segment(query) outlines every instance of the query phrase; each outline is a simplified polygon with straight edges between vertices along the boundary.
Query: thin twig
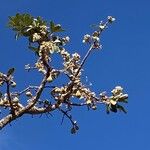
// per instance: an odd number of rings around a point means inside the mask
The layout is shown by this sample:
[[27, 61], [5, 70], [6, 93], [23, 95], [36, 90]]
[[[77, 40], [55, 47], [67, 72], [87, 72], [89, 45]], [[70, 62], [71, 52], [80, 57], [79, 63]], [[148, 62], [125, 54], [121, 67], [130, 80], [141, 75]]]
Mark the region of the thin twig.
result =
[[86, 61], [90, 54], [92, 50], [94, 45], [92, 44], [84, 57], [79, 68], [76, 73], [75, 76], [76, 77], [79, 73]]
[[64, 111], [64, 110], [59, 108], [59, 109], [64, 115], [65, 116], [69, 119], [73, 126], [75, 125], [74, 121], [72, 120], [72, 116], [70, 115], [68, 115], [68, 111]]
[[15, 112], [13, 107], [12, 100], [10, 94], [10, 86], [9, 81], [6, 82], [7, 86], [7, 90], [6, 88], [7, 92], [7, 94], [10, 106], [12, 115], [15, 115]]
[[19, 92], [15, 92], [12, 94], [20, 96], [22, 94], [30, 90], [34, 89], [36, 92], [37, 90], [39, 87], [40, 86], [30, 86], [28, 87], [23, 90]]

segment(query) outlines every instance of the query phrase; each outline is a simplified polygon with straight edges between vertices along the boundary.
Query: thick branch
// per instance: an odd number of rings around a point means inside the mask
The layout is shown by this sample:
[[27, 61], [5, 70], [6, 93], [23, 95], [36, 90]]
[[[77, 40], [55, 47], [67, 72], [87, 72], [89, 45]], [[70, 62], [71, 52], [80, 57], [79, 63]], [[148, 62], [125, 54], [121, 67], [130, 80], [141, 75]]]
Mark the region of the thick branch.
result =
[[7, 125], [7, 124], [11, 122], [17, 118], [21, 117], [24, 113], [28, 112], [28, 110], [30, 110], [36, 103], [40, 97], [45, 85], [47, 81], [47, 78], [49, 73], [47, 73], [44, 77], [40, 85], [38, 90], [37, 91], [35, 98], [34, 96], [33, 98], [31, 102], [32, 103], [30, 103], [25, 107], [24, 107], [17, 112], [16, 111], [15, 115], [10, 114], [5, 117], [4, 118], [0, 120], [0, 129], [1, 129]]

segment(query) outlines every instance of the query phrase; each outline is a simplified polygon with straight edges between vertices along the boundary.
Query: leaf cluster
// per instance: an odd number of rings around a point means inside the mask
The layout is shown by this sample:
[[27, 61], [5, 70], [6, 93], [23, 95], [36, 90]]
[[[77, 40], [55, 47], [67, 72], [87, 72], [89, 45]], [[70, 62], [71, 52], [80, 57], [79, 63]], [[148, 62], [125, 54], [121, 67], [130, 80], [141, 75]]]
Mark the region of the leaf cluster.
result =
[[50, 32], [47, 27], [46, 29], [45, 29], [47, 33], [61, 32], [64, 31], [61, 26], [60, 24], [56, 24], [52, 21], [51, 20], [49, 25], [46, 24], [49, 24], [45, 21], [39, 16], [36, 18], [35, 18], [29, 14], [20, 14], [18, 13], [14, 16], [9, 16], [8, 28], [9, 26], [12, 30], [16, 32], [16, 39], [18, 39], [18, 37], [22, 36], [29, 37], [35, 33], [41, 33], [41, 30], [43, 26], [45, 27], [50, 26]]

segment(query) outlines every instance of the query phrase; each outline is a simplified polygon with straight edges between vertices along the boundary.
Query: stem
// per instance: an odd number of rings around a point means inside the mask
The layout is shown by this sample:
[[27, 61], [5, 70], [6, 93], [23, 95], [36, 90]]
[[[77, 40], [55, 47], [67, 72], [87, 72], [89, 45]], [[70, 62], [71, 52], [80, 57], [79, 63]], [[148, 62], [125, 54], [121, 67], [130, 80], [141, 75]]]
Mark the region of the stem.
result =
[[92, 44], [84, 57], [78, 70], [75, 75], [75, 78], [77, 76], [85, 63], [91, 52], [93, 48], [93, 44]]
[[[73, 126], [74, 125], [75, 125], [74, 121], [72, 119], [71, 115], [68, 115], [67, 111], [65, 111], [61, 109], [59, 109], [64, 115], [65, 116], [69, 119]], [[62, 120], [62, 122], [63, 122], [63, 121]]]
[[9, 81], [6, 82], [7, 86], [7, 94], [10, 106], [12, 115], [15, 115], [15, 113], [12, 102], [10, 94], [10, 86]]

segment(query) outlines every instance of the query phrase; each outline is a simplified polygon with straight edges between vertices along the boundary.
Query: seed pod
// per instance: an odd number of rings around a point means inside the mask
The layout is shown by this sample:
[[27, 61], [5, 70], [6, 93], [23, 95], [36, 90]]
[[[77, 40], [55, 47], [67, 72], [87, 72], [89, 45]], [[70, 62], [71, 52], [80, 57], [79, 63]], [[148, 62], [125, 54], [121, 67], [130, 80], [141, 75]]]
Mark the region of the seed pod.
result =
[[71, 129], [71, 134], [75, 134], [76, 133], [76, 129], [77, 128], [73, 127]]

